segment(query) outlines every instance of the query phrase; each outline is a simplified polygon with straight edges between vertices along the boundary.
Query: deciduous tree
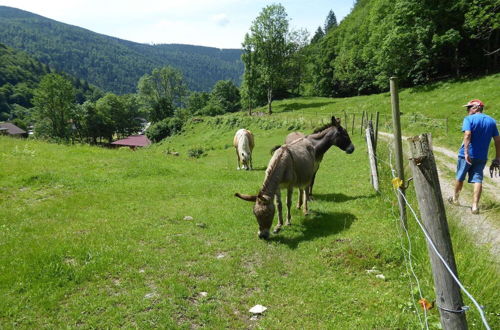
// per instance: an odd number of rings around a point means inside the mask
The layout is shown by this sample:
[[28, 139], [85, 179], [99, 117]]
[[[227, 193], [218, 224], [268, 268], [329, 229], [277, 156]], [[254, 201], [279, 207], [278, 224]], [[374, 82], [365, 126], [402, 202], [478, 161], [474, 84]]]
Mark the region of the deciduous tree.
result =
[[143, 99], [149, 106], [149, 119], [153, 122], [158, 122], [165, 118], [173, 116], [176, 108], [181, 106], [187, 93], [187, 88], [184, 82], [182, 73], [178, 70], [170, 66], [166, 66], [162, 68], [157, 68], [152, 71], [152, 74], [146, 74], [139, 80], [138, 87], [139, 93]]
[[[35, 108], [35, 117], [39, 126], [48, 128], [46, 132], [39, 131], [37, 132], [49, 136], [66, 140], [70, 140], [72, 127], [71, 118], [71, 110], [75, 105], [75, 91], [70, 81], [55, 73], [51, 73], [43, 77], [38, 87], [34, 93], [33, 103]], [[47, 125], [42, 125], [44, 121]]]

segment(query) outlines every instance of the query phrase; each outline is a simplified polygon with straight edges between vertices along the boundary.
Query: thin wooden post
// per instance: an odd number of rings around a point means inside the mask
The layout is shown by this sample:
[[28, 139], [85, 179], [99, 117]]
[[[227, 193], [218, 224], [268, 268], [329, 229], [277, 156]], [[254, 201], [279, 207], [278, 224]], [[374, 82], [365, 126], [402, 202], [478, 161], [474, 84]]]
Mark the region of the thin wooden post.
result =
[[400, 222], [403, 228], [407, 228], [406, 209], [404, 198], [405, 190], [404, 184], [405, 184], [403, 161], [403, 157], [401, 135], [400, 113], [399, 106], [399, 99], [398, 90], [397, 77], [390, 77], [391, 106], [392, 105], [393, 128], [394, 142], [395, 146], [396, 160], [396, 167], [397, 175], [403, 184], [397, 188], [399, 191], [398, 197], [398, 201], [400, 213]]
[[363, 111], [362, 114], [361, 122], [360, 127], [360, 135], [364, 134], [363, 133], [364, 120], [365, 116], [365, 111]]
[[345, 124], [344, 124], [347, 129], [348, 127], [348, 116], [346, 111], [344, 109], [343, 113], [344, 111]]
[[373, 126], [372, 121], [369, 121], [365, 133], [366, 131], [366, 140], [368, 149], [368, 153], [370, 165], [371, 175], [371, 179], [372, 185], [376, 192], [379, 193], [379, 189], [378, 172], [376, 158], [375, 150], [373, 146], [374, 145], [373, 140], [374, 140], [373, 133]]
[[[431, 144], [429, 142], [427, 133], [409, 139], [411, 156], [410, 163], [421, 216], [424, 226], [437, 250], [449, 266], [454, 275], [458, 278], [456, 266], [447, 222], [445, 209], [440, 188], [439, 179]], [[429, 242], [427, 242], [435, 286], [436, 301], [441, 317], [441, 322], [443, 329], [468, 329], [465, 314], [462, 308], [463, 302], [459, 286], [454, 280], [434, 250]]]
[[374, 136], [374, 151], [376, 155], [376, 151], [378, 140], [378, 136], [379, 118], [379, 113], [377, 110], [376, 115], [375, 127]]
[[352, 126], [352, 134], [354, 135], [355, 120], [355, 113], [353, 113]]

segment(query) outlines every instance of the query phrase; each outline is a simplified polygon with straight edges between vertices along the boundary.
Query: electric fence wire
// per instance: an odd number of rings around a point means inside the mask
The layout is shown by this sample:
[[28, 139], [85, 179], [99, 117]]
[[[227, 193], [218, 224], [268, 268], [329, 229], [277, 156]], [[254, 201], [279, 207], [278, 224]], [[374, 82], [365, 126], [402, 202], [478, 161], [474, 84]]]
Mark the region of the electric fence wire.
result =
[[[403, 251], [403, 255], [405, 259], [405, 265], [408, 275], [413, 276], [417, 286], [419, 294], [419, 298], [422, 299], [423, 295], [419, 280], [416, 274], [413, 266], [412, 257], [412, 246], [410, 237], [406, 226], [403, 226], [404, 231], [408, 242], [408, 249], [405, 248], [403, 242], [403, 236], [401, 232], [401, 226], [397, 226], [400, 239], [400, 246]], [[418, 318], [422, 328], [424, 328], [424, 322], [425, 324], [425, 329], [429, 330], [428, 320], [427, 309], [423, 307], [424, 318], [423, 322], [420, 315], [418, 306], [415, 302], [416, 300], [414, 297], [414, 286], [412, 281], [410, 279], [410, 286], [411, 292], [410, 292]], [[395, 171], [392, 164], [392, 151], [389, 146], [389, 162], [383, 161], [385, 163], [390, 167], [393, 178], [395, 178]], [[394, 217], [396, 219], [398, 218], [393, 209], [391, 209]]]
[[[406, 204], [411, 211], [417, 223], [423, 232], [431, 247], [443, 264], [454, 280], [459, 286], [464, 293], [469, 297], [474, 304], [477, 310], [479, 311], [483, 324], [487, 330], [491, 330], [491, 329], [486, 319], [483, 311], [481, 307], [473, 296], [469, 293], [458, 279], [450, 267], [446, 262], [442, 256], [437, 250], [437, 248], [419, 219], [416, 213], [408, 201], [403, 193], [399, 189], [395, 189], [403, 198]], [[391, 164], [391, 170], [393, 177], [395, 172]], [[390, 155], [392, 155], [392, 151], [389, 145]]]
[[402, 196], [405, 201], [406, 205], [409, 207], [417, 222], [420, 227], [433, 250], [439, 258], [443, 264], [454, 280], [464, 292], [472, 301], [476, 307], [480, 314], [482, 321], [484, 325], [487, 330], [491, 330], [491, 329], [486, 319], [483, 311], [481, 307], [476, 300], [465, 288], [455, 275], [440, 253], [438, 252], [436, 247], [434, 243], [418, 218], [414, 210], [409, 203], [406, 198], [404, 194], [397, 188], [398, 193]]

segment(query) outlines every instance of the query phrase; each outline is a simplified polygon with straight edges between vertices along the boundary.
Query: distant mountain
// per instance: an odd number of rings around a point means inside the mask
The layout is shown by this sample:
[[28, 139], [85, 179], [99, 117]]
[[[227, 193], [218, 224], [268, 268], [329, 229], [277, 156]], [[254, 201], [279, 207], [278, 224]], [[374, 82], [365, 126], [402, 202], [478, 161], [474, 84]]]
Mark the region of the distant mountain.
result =
[[[32, 102], [33, 94], [43, 76], [54, 71], [53, 69], [30, 56], [22, 51], [8, 47], [0, 43], [0, 121], [15, 118], [16, 112], [23, 111], [32, 107]], [[94, 100], [102, 96], [103, 93], [94, 86], [90, 85], [85, 81], [62, 72], [58, 72], [73, 84], [76, 94], [75, 102], [82, 103], [86, 100]]]
[[104, 35], [46, 18], [26, 11], [0, 5], [0, 42], [17, 49], [24, 50], [45, 64], [83, 79], [105, 90], [119, 94], [135, 92], [139, 78], [146, 73], [151, 73], [153, 68], [171, 65], [182, 71], [190, 89], [197, 91], [209, 91], [218, 80], [231, 80], [239, 85], [243, 70], [243, 64], [240, 58], [241, 49], [220, 49], [207, 47], [175, 44], [148, 45], [128, 41]]

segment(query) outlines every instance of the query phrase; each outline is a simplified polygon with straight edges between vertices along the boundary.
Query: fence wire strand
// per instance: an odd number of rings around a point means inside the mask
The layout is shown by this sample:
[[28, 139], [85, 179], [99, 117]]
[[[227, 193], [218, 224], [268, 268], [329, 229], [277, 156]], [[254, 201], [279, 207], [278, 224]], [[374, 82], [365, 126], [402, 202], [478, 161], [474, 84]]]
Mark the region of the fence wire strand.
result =
[[[398, 192], [403, 198], [406, 204], [411, 211], [417, 223], [421, 229], [424, 235], [432, 249], [434, 251], [456, 283], [458, 284], [461, 289], [471, 300], [473, 302], [481, 317], [483, 324], [487, 330], [491, 330], [491, 329], [487, 321], [482, 308], [473, 296], [469, 293], [456, 276], [437, 249], [434, 243], [423, 225], [419, 219], [416, 213], [413, 208], [408, 201], [403, 193], [398, 189], [394, 189], [397, 196]], [[391, 173], [394, 178], [395, 176], [395, 171], [392, 165], [392, 150], [388, 143], [389, 151], [389, 163], [382, 160], [384, 163], [388, 164], [391, 168]], [[410, 240], [406, 227], [405, 230], [408, 236], [408, 241]], [[426, 327], [427, 325], [427, 315], [426, 318]], [[380, 161], [382, 159], [376, 158]], [[423, 312], [425, 313], [425, 307]]]
[[[403, 227], [405, 232], [408, 244], [408, 249], [405, 248], [403, 242], [403, 236], [401, 230], [401, 226], [397, 226], [400, 239], [400, 244], [405, 260], [405, 265], [408, 275], [413, 276], [419, 293], [419, 299], [423, 298], [423, 295], [419, 280], [415, 272], [412, 261], [412, 250], [411, 239], [408, 232], [407, 228]], [[414, 307], [417, 312], [417, 316], [419, 320], [421, 327], [424, 328], [425, 323], [425, 329], [428, 330], [429, 329], [428, 320], [427, 310], [423, 308], [424, 318], [423, 322], [420, 314], [418, 305], [415, 303], [413, 282], [410, 279], [411, 298], [412, 296]], [[389, 162], [382, 160], [385, 163], [390, 167], [393, 178], [395, 178], [395, 170], [392, 164], [392, 150], [388, 144], [389, 156]], [[399, 217], [395, 214], [393, 209], [391, 209], [395, 220]]]

